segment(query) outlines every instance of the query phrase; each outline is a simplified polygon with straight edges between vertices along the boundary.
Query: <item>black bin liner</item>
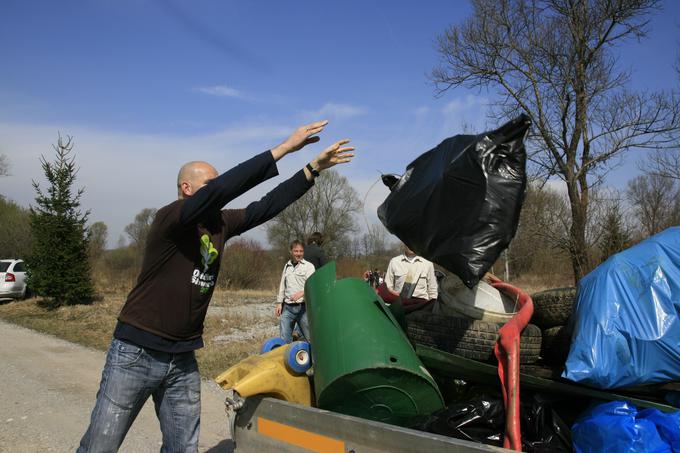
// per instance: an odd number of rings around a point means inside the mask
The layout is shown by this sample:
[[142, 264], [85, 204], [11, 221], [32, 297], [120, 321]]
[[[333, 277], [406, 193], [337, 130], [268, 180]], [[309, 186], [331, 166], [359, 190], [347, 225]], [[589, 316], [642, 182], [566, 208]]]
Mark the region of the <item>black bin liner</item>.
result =
[[398, 179], [386, 175], [382, 180], [392, 191], [378, 209], [378, 216], [385, 227], [418, 254], [440, 265], [459, 276], [468, 287], [472, 288], [490, 268], [510, 242], [516, 231], [526, 187], [526, 155], [524, 141], [531, 123], [527, 115], [522, 115], [497, 129], [477, 135], [457, 135], [446, 139], [435, 148], [423, 154], [409, 164], [404, 175]]
[[[413, 420], [410, 427], [419, 430], [494, 446], [502, 446], [505, 433], [505, 412], [502, 399], [481, 395], [466, 402], [455, 404], [427, 416]], [[538, 453], [572, 452], [571, 430], [551, 407], [550, 402], [537, 393], [531, 400], [521, 404], [520, 409], [522, 444], [522, 451]]]

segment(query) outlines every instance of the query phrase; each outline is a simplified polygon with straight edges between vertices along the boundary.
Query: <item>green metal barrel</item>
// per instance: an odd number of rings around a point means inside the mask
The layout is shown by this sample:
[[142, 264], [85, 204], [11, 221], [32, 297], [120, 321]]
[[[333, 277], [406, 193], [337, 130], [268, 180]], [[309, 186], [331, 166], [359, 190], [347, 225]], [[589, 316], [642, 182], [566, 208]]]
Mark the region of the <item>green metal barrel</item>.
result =
[[307, 281], [305, 287], [305, 298], [310, 326], [314, 373], [315, 394], [318, 407], [341, 413], [403, 426], [414, 416], [429, 414], [444, 407], [443, 398], [434, 380], [422, 364], [410, 343], [389, 309], [368, 284], [360, 279], [348, 278], [337, 281], [335, 263], [331, 262], [316, 271]]

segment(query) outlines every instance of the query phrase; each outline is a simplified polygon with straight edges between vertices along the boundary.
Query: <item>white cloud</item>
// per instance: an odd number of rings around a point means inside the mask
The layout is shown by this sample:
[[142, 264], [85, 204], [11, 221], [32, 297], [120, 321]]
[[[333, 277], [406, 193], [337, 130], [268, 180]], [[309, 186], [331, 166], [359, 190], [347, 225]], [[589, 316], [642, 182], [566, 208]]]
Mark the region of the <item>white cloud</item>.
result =
[[366, 231], [366, 224], [380, 223], [377, 214], [377, 209], [389, 194], [389, 190], [382, 182], [378, 174], [374, 179], [361, 179], [355, 178], [351, 180], [351, 185], [358, 193], [361, 201], [365, 203], [363, 211], [360, 215], [360, 228]]
[[217, 86], [201, 87], [197, 88], [194, 90], [204, 94], [220, 97], [229, 97], [243, 99], [245, 98], [245, 95], [240, 91], [232, 87], [225, 85], [215, 85]]
[[346, 104], [341, 104], [330, 102], [328, 102], [319, 109], [315, 111], [311, 111], [303, 112], [302, 116], [307, 120], [326, 119], [347, 119], [366, 114], [368, 111], [365, 107]]
[[464, 97], [455, 99], [449, 102], [442, 107], [441, 112], [443, 119], [443, 135], [448, 136], [464, 133], [481, 133], [487, 129], [486, 120], [487, 99], [482, 97], [469, 95]]
[[545, 183], [545, 187], [562, 195], [565, 196], [567, 195], [567, 187], [564, 181], [558, 178], [551, 178]]
[[475, 113], [486, 105], [488, 99], [478, 96], [468, 95], [461, 98], [457, 98], [445, 104], [441, 111], [446, 116], [455, 116], [468, 115], [472, 113]]

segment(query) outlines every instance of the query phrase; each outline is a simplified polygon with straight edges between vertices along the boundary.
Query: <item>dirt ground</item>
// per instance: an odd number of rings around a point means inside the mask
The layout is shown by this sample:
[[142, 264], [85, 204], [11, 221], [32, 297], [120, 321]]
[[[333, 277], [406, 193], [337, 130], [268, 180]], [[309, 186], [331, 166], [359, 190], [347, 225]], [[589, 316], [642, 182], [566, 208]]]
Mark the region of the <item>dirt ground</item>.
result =
[[[106, 353], [81, 346], [47, 335], [0, 321], [0, 439], [0, 452], [24, 453], [41, 452], [74, 452], [85, 430], [94, 404]], [[214, 382], [204, 381], [202, 388], [202, 404], [200, 446], [200, 452], [220, 453], [232, 451], [231, 442], [228, 438], [222, 391]], [[161, 434], [151, 401], [149, 401], [133, 425], [120, 451], [137, 453], [158, 452], [161, 444]]]

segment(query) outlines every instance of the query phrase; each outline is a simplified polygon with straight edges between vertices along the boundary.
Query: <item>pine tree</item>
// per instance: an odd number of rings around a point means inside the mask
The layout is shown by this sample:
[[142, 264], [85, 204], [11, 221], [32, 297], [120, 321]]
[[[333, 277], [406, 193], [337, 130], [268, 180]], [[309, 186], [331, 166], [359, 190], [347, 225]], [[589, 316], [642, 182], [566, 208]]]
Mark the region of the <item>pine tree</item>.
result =
[[621, 207], [618, 201], [614, 201], [606, 210], [602, 227], [603, 235], [598, 245], [601, 253], [599, 261], [603, 262], [611, 256], [629, 247], [632, 241], [630, 233], [623, 221], [623, 216], [621, 211]]
[[70, 156], [73, 146], [72, 138], [68, 136], [65, 141], [59, 135], [57, 146], [53, 145], [56, 155], [54, 162], [48, 162], [43, 155], [40, 160], [45, 176], [49, 184], [46, 192], [42, 191], [37, 182], [32, 182], [37, 194], [35, 199], [37, 206], [30, 208], [30, 221], [34, 240], [32, 252], [27, 261], [29, 276], [29, 284], [36, 294], [45, 297], [54, 306], [92, 303], [93, 287], [90, 275], [87, 235], [85, 226], [89, 212], [80, 213], [80, 199], [84, 191], [81, 187], [75, 194], [72, 189], [78, 170], [75, 164], [75, 158]]

